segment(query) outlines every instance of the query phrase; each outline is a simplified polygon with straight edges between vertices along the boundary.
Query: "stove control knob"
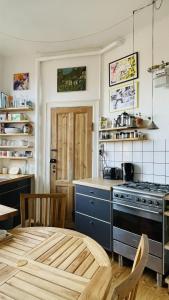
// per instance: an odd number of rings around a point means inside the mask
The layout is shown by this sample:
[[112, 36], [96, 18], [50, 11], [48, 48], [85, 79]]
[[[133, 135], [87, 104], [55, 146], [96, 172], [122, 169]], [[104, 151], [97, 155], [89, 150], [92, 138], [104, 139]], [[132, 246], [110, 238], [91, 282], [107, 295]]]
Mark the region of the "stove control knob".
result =
[[139, 202], [142, 200], [139, 198], [137, 198], [136, 201]]
[[115, 198], [116, 197], [120, 196], [118, 194], [114, 194]]
[[149, 204], [153, 204], [153, 201], [151, 200], [148, 201]]
[[121, 193], [120, 198], [124, 198], [124, 195], [122, 194]]
[[157, 205], [155, 206], [160, 206], [160, 204], [157, 200], [155, 204]]
[[142, 202], [145, 203], [146, 203], [146, 199], [143, 199]]

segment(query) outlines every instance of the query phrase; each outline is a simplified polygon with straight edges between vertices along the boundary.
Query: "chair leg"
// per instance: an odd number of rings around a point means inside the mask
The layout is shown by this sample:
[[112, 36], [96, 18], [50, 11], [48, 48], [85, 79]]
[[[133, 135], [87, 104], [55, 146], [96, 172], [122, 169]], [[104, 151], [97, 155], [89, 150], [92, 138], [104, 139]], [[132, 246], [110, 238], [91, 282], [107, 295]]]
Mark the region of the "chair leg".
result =
[[118, 255], [118, 259], [119, 267], [123, 267], [123, 256], [122, 255]]

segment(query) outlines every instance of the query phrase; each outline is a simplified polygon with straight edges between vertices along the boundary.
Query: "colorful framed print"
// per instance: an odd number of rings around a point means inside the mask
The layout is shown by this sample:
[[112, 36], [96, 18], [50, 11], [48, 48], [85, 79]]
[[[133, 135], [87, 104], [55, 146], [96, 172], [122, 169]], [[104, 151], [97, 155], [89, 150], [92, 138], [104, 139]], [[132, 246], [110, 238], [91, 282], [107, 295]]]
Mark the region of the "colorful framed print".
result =
[[75, 67], [58, 69], [57, 72], [57, 92], [65, 92], [78, 91], [82, 91], [86, 90], [86, 66], [81, 66], [83, 67]]
[[113, 86], [127, 81], [133, 80], [138, 78], [138, 52], [136, 52], [134, 53], [129, 55], [122, 58], [109, 63], [109, 86]]
[[110, 107], [110, 112], [115, 112], [119, 110], [123, 110], [130, 109], [138, 107], [138, 81], [136, 82], [128, 82], [111, 88], [110, 91], [109, 103]]
[[29, 88], [29, 73], [16, 73], [18, 74], [14, 74], [13, 77], [13, 90], [28, 90]]

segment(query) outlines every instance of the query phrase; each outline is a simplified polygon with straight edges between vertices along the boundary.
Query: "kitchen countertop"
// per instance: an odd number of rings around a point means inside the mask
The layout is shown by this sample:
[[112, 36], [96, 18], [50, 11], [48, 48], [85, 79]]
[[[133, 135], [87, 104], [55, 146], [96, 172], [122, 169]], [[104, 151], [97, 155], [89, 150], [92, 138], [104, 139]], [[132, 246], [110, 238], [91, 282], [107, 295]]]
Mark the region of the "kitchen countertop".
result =
[[104, 179], [100, 177], [97, 177], [93, 178], [88, 178], [76, 180], [73, 180], [73, 184], [78, 185], [88, 186], [101, 189], [107, 190], [111, 190], [112, 187], [116, 185], [124, 183], [124, 181], [122, 180], [112, 180]]
[[29, 178], [33, 178], [34, 176], [33, 174], [29, 174], [25, 175], [21, 174], [17, 175], [7, 174], [0, 174], [0, 185], [2, 185], [8, 183], [14, 182], [20, 180]]

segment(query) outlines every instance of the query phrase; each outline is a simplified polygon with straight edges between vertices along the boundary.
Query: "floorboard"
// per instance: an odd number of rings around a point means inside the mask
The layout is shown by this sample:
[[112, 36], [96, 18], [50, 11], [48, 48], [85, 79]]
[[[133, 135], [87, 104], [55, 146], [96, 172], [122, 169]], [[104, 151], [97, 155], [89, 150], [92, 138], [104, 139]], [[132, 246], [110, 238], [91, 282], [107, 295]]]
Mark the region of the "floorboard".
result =
[[[160, 288], [156, 286], [156, 273], [146, 269], [143, 276], [142, 277], [140, 282], [137, 296], [137, 300], [169, 300], [169, 295], [168, 291], [167, 286]], [[131, 270], [129, 266], [119, 267], [118, 263], [116, 262], [112, 262], [113, 276], [111, 288], [114, 288], [116, 284], [117, 284], [127, 276]]]

